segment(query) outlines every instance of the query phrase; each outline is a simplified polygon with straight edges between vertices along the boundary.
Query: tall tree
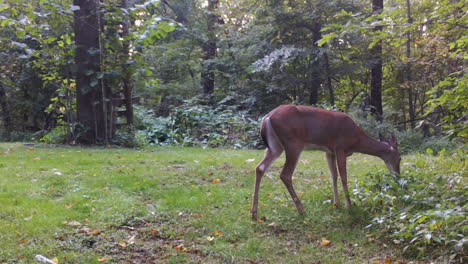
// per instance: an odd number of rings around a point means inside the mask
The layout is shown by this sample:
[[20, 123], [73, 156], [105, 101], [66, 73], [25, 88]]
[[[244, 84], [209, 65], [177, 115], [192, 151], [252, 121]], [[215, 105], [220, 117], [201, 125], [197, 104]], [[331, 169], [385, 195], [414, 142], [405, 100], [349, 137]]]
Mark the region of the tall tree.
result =
[[311, 71], [310, 82], [310, 88], [309, 105], [316, 105], [318, 102], [318, 94], [322, 83], [320, 61], [320, 52], [318, 48], [318, 41], [322, 38], [321, 33], [322, 26], [318, 19], [319, 18], [315, 18], [311, 27], [312, 35], [312, 39], [314, 50], [315, 55], [312, 59]]
[[75, 62], [77, 66], [76, 78], [77, 100], [77, 120], [84, 126], [81, 137], [79, 137], [79, 143], [92, 144], [101, 141], [107, 141], [107, 121], [103, 101], [103, 90], [101, 84], [102, 77], [100, 77], [101, 63], [100, 34], [100, 17], [98, 11], [99, 0], [74, 0], [73, 3], [77, 7], [74, 12], [74, 28], [76, 49], [75, 54]]
[[[382, 121], [383, 110], [382, 105], [382, 80], [383, 76], [382, 65], [382, 45], [380, 39], [373, 47], [371, 51], [373, 56], [371, 70], [371, 82], [370, 101], [371, 111], [373, 115], [378, 119], [376, 120]], [[372, 7], [374, 15], [381, 14], [383, 10], [383, 0], [372, 0]], [[378, 25], [374, 28], [374, 32], [382, 31], [382, 25]]]
[[219, 4], [219, 0], [208, 0], [208, 4], [207, 9], [208, 13], [207, 20], [207, 40], [202, 46], [204, 54], [202, 58], [203, 62], [201, 76], [202, 80], [203, 91], [205, 95], [212, 95], [214, 91], [215, 79], [214, 69], [214, 65], [213, 61], [216, 57], [217, 43], [216, 30], [215, 32], [217, 22], [219, 21], [219, 17], [216, 13], [216, 10]]
[[[412, 80], [411, 57], [411, 32], [409, 29], [407, 32], [406, 50], [407, 62], [406, 68], [407, 80], [408, 103], [408, 109], [411, 127], [411, 128], [415, 129], [415, 103], [413, 97], [414, 97], [412, 89]], [[406, 0], [407, 15], [408, 23], [409, 24], [411, 25], [413, 23], [413, 19], [411, 13], [411, 7], [410, 0]]]
[[130, 23], [128, 17], [129, 16], [128, 12], [128, 0], [121, 0], [121, 8], [123, 12], [122, 17], [122, 35], [123, 41], [122, 46], [122, 61], [123, 63], [122, 74], [123, 92], [125, 101], [127, 125], [133, 130], [133, 104], [132, 99], [133, 89], [132, 76], [131, 65], [128, 63], [130, 59], [129, 55], [130, 51], [130, 40], [128, 39], [130, 31]]

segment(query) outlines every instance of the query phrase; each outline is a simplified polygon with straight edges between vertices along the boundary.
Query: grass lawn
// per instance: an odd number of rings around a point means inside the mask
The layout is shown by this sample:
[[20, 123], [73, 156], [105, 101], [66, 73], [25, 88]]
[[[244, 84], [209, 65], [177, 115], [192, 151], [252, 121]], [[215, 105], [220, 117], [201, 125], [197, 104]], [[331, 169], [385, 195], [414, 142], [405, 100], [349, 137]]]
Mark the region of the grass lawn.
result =
[[[397, 247], [374, 238], [365, 227], [371, 218], [357, 204], [349, 210], [331, 207], [332, 194], [324, 152], [303, 152], [294, 179], [295, 188], [307, 211], [307, 216], [300, 217], [278, 175], [284, 159], [279, 159], [263, 179], [260, 193], [259, 216], [263, 219], [255, 222], [251, 220], [250, 212], [255, 166], [263, 156], [263, 151], [189, 148], [174, 147], [137, 150], [114, 148], [94, 148], [35, 146], [26, 146], [20, 143], [1, 143], [0, 151], [0, 263], [35, 263], [35, 255], [40, 254], [61, 263], [240, 263], [385, 263], [392, 259], [406, 263]], [[385, 168], [383, 162], [373, 157], [355, 154], [349, 160], [349, 185], [352, 190], [355, 179], [363, 179], [367, 172]], [[404, 156], [404, 162], [410, 162], [415, 156]]]

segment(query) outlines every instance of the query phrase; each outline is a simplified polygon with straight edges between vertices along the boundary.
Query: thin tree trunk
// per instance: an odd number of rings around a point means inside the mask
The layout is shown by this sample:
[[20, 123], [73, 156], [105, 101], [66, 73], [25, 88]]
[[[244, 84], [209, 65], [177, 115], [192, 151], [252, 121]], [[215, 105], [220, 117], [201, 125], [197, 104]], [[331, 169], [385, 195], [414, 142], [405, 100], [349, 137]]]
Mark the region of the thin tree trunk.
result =
[[203, 54], [202, 70], [201, 75], [203, 91], [204, 95], [212, 95], [214, 92], [215, 77], [213, 64], [212, 60], [216, 58], [217, 52], [216, 53], [217, 45], [217, 41], [215, 29], [216, 24], [219, 19], [215, 13], [219, 3], [219, 0], [208, 0], [208, 6], [207, 29], [207, 33], [208, 41], [202, 45], [204, 56]]
[[103, 98], [101, 80], [97, 75], [101, 71], [100, 41], [100, 30], [98, 8], [98, 0], [73, 0], [74, 5], [79, 6], [79, 10], [74, 11], [74, 28], [76, 49], [75, 54], [75, 62], [77, 66], [76, 80], [77, 98], [77, 121], [83, 125], [84, 127], [78, 140], [79, 143], [88, 144], [93, 144], [106, 139], [106, 132], [105, 125], [106, 119], [103, 110]]
[[[134, 122], [133, 117], [133, 107], [132, 96], [133, 92], [132, 73], [130, 64], [126, 63], [130, 59], [129, 55], [130, 47], [130, 42], [127, 38], [129, 34], [129, 26], [128, 13], [123, 14], [122, 29], [123, 47], [122, 51], [124, 56], [123, 63], [123, 71], [122, 76], [123, 88], [123, 92], [125, 100], [126, 112], [126, 118], [127, 124], [132, 131]], [[128, 4], [128, 0], [121, 0], [121, 8], [126, 12], [127, 12]]]
[[[415, 128], [415, 103], [413, 98], [412, 83], [412, 79], [411, 56], [411, 34], [409, 30], [408, 29], [407, 36], [406, 48], [407, 62], [406, 68], [407, 78], [407, 82], [408, 100], [409, 104], [408, 105], [409, 119], [411, 120], [410, 124], [413, 129]], [[411, 9], [410, 0], [406, 0], [407, 8], [408, 23], [411, 25], [413, 23], [413, 19], [411, 15]]]
[[[375, 116], [377, 120], [382, 121], [383, 119], [382, 94], [382, 80], [383, 76], [382, 65], [382, 45], [380, 40], [371, 50], [371, 52], [373, 55], [373, 60], [371, 68], [371, 84], [370, 99], [371, 113]], [[383, 0], [372, 0], [372, 6], [374, 14], [378, 14], [382, 13], [383, 9]], [[382, 26], [376, 26], [373, 31], [382, 31]]]
[[321, 38], [321, 23], [315, 20], [313, 25], [312, 30], [313, 37], [312, 38], [314, 47], [316, 51], [316, 56], [313, 60], [311, 66], [310, 86], [310, 90], [309, 105], [316, 105], [318, 102], [318, 93], [322, 83], [320, 67], [320, 55], [319, 48], [317, 43]]
[[0, 104], [2, 111], [2, 118], [5, 134], [7, 140], [10, 140], [11, 132], [12, 127], [10, 109], [9, 111], [8, 102], [6, 96], [5, 88], [1, 85], [0, 86]]
[[329, 101], [332, 106], [335, 105], [335, 101], [334, 92], [332, 85], [331, 71], [330, 69], [329, 58], [328, 53], [325, 53], [324, 56], [325, 68], [327, 81], [326, 79], [326, 85], [329, 92]]

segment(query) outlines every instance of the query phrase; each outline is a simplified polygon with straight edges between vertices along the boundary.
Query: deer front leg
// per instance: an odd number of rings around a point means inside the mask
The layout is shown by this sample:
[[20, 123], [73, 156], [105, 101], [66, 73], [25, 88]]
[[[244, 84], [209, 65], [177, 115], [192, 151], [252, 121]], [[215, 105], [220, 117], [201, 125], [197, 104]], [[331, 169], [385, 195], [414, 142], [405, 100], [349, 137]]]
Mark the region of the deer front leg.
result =
[[347, 181], [347, 175], [346, 160], [347, 156], [345, 152], [343, 151], [336, 151], [336, 156], [338, 168], [340, 175], [344, 194], [345, 196], [345, 205], [348, 209], [351, 205], [351, 202], [348, 190]]
[[269, 149], [267, 149], [265, 153], [265, 155], [264, 159], [260, 162], [256, 168], [256, 175], [254, 191], [252, 206], [251, 213], [252, 213], [252, 217], [255, 221], [258, 217], [257, 213], [258, 207], [258, 200], [260, 185], [261, 180], [264, 174], [274, 161], [278, 158], [282, 151], [281, 152], [277, 151], [275, 152]]
[[291, 150], [286, 150], [286, 161], [282, 171], [280, 177], [283, 182], [288, 190], [298, 211], [301, 215], [305, 214], [305, 210], [303, 205], [296, 194], [292, 184], [292, 176], [297, 164], [301, 151], [302, 153], [302, 148], [295, 148]]
[[333, 187], [334, 200], [334, 204], [337, 208], [338, 207], [340, 206], [339, 193], [338, 194], [337, 179], [338, 175], [337, 168], [336, 156], [334, 154], [328, 153], [327, 152], [326, 156], [328, 164], [329, 169], [331, 174], [331, 178]]

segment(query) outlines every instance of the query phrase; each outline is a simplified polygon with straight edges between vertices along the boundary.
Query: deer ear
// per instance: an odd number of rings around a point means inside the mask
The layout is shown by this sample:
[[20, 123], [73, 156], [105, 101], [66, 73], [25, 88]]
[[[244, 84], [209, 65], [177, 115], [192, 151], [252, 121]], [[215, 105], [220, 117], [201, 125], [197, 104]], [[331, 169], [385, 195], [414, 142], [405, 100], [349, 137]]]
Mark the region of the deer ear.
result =
[[392, 133], [389, 139], [389, 143], [393, 146], [397, 146], [397, 141], [396, 137], [394, 133]]
[[378, 133], [379, 137], [379, 140], [382, 142], [386, 142], [386, 141], [382, 134], [380, 132]]

